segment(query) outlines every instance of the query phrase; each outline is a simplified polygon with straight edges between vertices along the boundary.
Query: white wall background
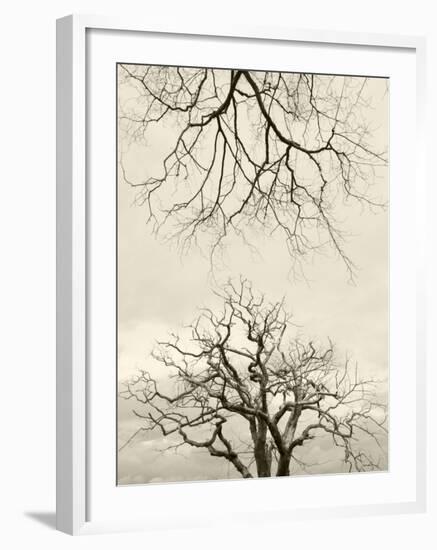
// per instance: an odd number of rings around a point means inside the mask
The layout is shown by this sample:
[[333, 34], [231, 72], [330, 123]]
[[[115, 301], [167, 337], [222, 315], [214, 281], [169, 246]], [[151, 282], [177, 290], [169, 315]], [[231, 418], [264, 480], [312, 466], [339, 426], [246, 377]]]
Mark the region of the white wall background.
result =
[[[432, 170], [435, 144], [437, 81], [437, 36], [434, 3], [418, 0], [407, 6], [395, 1], [368, 0], [360, 3], [343, 0], [296, 2], [289, 0], [196, 2], [192, 0], [169, 0], [161, 2], [99, 0], [15, 1], [2, 7], [0, 39], [1, 180], [0, 211], [1, 258], [0, 277], [0, 353], [2, 372], [0, 391], [1, 446], [0, 451], [1, 480], [0, 491], [0, 544], [5, 548], [92, 548], [100, 546], [110, 549], [125, 545], [162, 549], [173, 548], [266, 548], [301, 546], [307, 548], [340, 549], [431, 548], [436, 540], [437, 503], [435, 480], [436, 444], [435, 427], [429, 425], [430, 500], [428, 513], [423, 515], [322, 521], [259, 525], [251, 529], [223, 529], [220, 533], [168, 531], [150, 534], [130, 534], [72, 538], [54, 531], [55, 481], [55, 100], [55, 19], [72, 12], [107, 14], [138, 14], [161, 22], [170, 17], [181, 24], [194, 18], [199, 25], [210, 18], [217, 24], [241, 23], [289, 25], [293, 27], [428, 35], [428, 109], [429, 199], [422, 211], [431, 213], [437, 198]], [[430, 253], [428, 300], [429, 309], [428, 378], [430, 419], [437, 415], [436, 399], [431, 399], [437, 379], [434, 367], [437, 357], [432, 341], [437, 329], [436, 255], [436, 214], [430, 217], [428, 236]]]

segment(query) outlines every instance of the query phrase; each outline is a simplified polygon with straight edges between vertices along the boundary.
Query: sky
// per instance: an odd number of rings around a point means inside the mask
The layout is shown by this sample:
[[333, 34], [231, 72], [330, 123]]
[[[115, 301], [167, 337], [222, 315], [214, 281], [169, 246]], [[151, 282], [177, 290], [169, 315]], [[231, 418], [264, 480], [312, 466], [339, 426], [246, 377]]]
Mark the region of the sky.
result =
[[[254, 287], [273, 300], [285, 297], [285, 304], [298, 327], [297, 332], [321, 342], [334, 341], [339, 356], [349, 356], [357, 363], [363, 376], [388, 381], [388, 340], [389, 330], [388, 307], [388, 227], [389, 219], [388, 210], [370, 211], [355, 204], [340, 205], [339, 214], [343, 227], [349, 235], [344, 248], [358, 268], [354, 283], [350, 281], [344, 266], [334, 255], [317, 256], [305, 268], [305, 278], [297, 279], [290, 274], [290, 260], [279, 237], [260, 239], [256, 244], [260, 254], [256, 258], [242, 243], [233, 243], [226, 255], [226, 264], [213, 283], [209, 274], [210, 265], [199, 252], [195, 251], [181, 259], [175, 248], [156, 239], [146, 223], [144, 208], [135, 203], [137, 190], [130, 187], [120, 175], [118, 185], [118, 382], [131, 378], [140, 369], [148, 369], [159, 381], [165, 374], [149, 355], [159, 341], [193, 320], [199, 307], [216, 303], [211, 291], [213, 285], [219, 286], [230, 275], [237, 278], [241, 275], [250, 279]], [[226, 461], [192, 449], [180, 449], [178, 453], [164, 450], [167, 443], [158, 432], [139, 435], [118, 454], [118, 480], [120, 484], [230, 478], [238, 477]], [[144, 172], [157, 166], [161, 151], [165, 149], [170, 130], [164, 130], [147, 143], [132, 143], [122, 140], [119, 145], [130, 179], [140, 178]], [[367, 89], [374, 102], [365, 115], [374, 130], [372, 138], [374, 147], [388, 146], [388, 97], [385, 80], [372, 78]], [[139, 426], [138, 419], [132, 414], [132, 401], [119, 400], [118, 435], [120, 447]], [[330, 473], [339, 471], [338, 461], [329, 449], [329, 442], [323, 440], [308, 451], [308, 460], [329, 455], [330, 460], [314, 469], [313, 473]], [[380, 194], [388, 200], [388, 176], [380, 173], [378, 183]], [[120, 85], [119, 98], [121, 102], [131, 99], [132, 90]], [[382, 382], [379, 390], [384, 400], [386, 383]]]

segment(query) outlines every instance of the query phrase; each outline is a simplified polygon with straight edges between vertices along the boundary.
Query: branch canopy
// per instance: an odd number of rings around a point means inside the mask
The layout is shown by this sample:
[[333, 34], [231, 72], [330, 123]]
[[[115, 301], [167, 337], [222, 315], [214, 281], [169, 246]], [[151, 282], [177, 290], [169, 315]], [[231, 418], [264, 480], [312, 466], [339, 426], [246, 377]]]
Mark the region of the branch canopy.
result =
[[[294, 73], [130, 65], [121, 64], [119, 68], [119, 80], [124, 92], [119, 108], [119, 129], [128, 148], [120, 155], [121, 170], [124, 181], [138, 190], [137, 203], [146, 207], [148, 221], [152, 223], [154, 232], [165, 240], [175, 240], [184, 254], [194, 245], [209, 252], [212, 264], [223, 250], [225, 239], [242, 238], [249, 246], [254, 232], [260, 231], [263, 235], [281, 234], [293, 262], [298, 262], [314, 252], [331, 249], [341, 258], [348, 272], [353, 276], [354, 264], [345, 251], [338, 210], [340, 205], [353, 202], [373, 208], [383, 207], [385, 199], [381, 190], [373, 187], [386, 169], [387, 153], [374, 147], [368, 116], [374, 106], [366, 90], [367, 78]], [[129, 159], [133, 145], [147, 155], [142, 171], [135, 171]]]
[[[175, 438], [179, 443], [207, 451], [213, 456], [226, 459], [242, 477], [289, 475], [291, 462], [305, 466], [305, 454], [302, 449], [316, 438], [330, 438], [332, 446], [342, 450], [343, 460], [349, 470], [363, 471], [376, 469], [385, 458], [381, 442], [385, 437], [386, 416], [384, 407], [375, 401], [375, 381], [359, 379], [357, 367], [352, 367], [349, 361], [339, 362], [332, 343], [321, 345], [292, 336], [295, 328], [282, 302], [270, 303], [261, 295], [254, 292], [250, 283], [242, 279], [237, 286], [230, 281], [219, 295], [223, 308], [217, 313], [205, 307], [189, 328], [189, 337], [172, 336], [170, 340], [159, 343], [153, 358], [168, 372], [167, 384], [158, 383], [146, 370], [127, 383], [120, 396], [135, 402], [135, 414], [141, 422], [141, 431], [159, 430], [166, 437]], [[364, 438], [370, 438], [381, 452], [377, 458], [359, 447]]]

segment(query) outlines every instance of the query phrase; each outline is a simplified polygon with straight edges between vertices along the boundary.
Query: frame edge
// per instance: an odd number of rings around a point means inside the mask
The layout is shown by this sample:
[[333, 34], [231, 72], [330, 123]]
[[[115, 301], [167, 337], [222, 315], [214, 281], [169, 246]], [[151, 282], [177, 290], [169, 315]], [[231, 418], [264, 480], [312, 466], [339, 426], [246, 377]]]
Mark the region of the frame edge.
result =
[[69, 534], [79, 534], [86, 520], [86, 454], [85, 313], [85, 175], [84, 169], [85, 155], [84, 107], [85, 103], [84, 72], [84, 32], [76, 16], [68, 16], [57, 20], [56, 32], [56, 255], [56, 420], [56, 529]]

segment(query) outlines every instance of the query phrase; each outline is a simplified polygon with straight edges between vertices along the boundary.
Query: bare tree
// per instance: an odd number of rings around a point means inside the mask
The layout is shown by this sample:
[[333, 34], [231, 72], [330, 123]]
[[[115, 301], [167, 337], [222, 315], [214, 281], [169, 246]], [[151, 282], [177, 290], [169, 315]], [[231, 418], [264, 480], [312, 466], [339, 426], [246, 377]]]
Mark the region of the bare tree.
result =
[[372, 108], [372, 99], [366, 92], [367, 78], [340, 76], [154, 66], [119, 65], [119, 84], [131, 90], [119, 104], [119, 129], [126, 143], [141, 142], [147, 144], [149, 158], [159, 156], [159, 168], [150, 161], [143, 174], [135, 174], [121, 154], [121, 170], [125, 181], [138, 189], [137, 202], [147, 208], [147, 218], [156, 234], [167, 240], [176, 239], [182, 253], [194, 245], [209, 252], [211, 261], [221, 252], [226, 238], [235, 236], [250, 244], [256, 231], [266, 236], [281, 232], [295, 267], [310, 254], [330, 247], [342, 259], [351, 277], [354, 271], [353, 260], [347, 256], [338, 208], [344, 202], [356, 202], [371, 208], [384, 206], [384, 192], [374, 186], [386, 168], [386, 152], [374, 150], [368, 114]]
[[[187, 342], [175, 335], [168, 341], [160, 343], [153, 357], [168, 370], [169, 391], [164, 390], [148, 372], [144, 371], [126, 384], [120, 396], [135, 402], [134, 412], [141, 423], [140, 428], [122, 447], [127, 446], [139, 432], [158, 430], [165, 436], [176, 438], [175, 447], [187, 445], [206, 451], [229, 462], [242, 477], [288, 476], [293, 461], [303, 468], [309, 466], [305, 451], [312, 441], [329, 438], [332, 448], [337, 447], [342, 451], [343, 460], [348, 469], [358, 471], [374, 470], [385, 464], [384, 448], [386, 416], [384, 405], [375, 399], [376, 380], [361, 380], [355, 367], [347, 360], [340, 363], [336, 360], [333, 345], [322, 346], [291, 336], [289, 331], [296, 330], [282, 302], [269, 304], [262, 295], [257, 295], [247, 281], [241, 280], [238, 286], [228, 283], [220, 297], [223, 302], [223, 309], [218, 315], [209, 309], [202, 309], [198, 318], [189, 328], [191, 335]], [[373, 442], [373, 452], [365, 444], [365, 440]]]

